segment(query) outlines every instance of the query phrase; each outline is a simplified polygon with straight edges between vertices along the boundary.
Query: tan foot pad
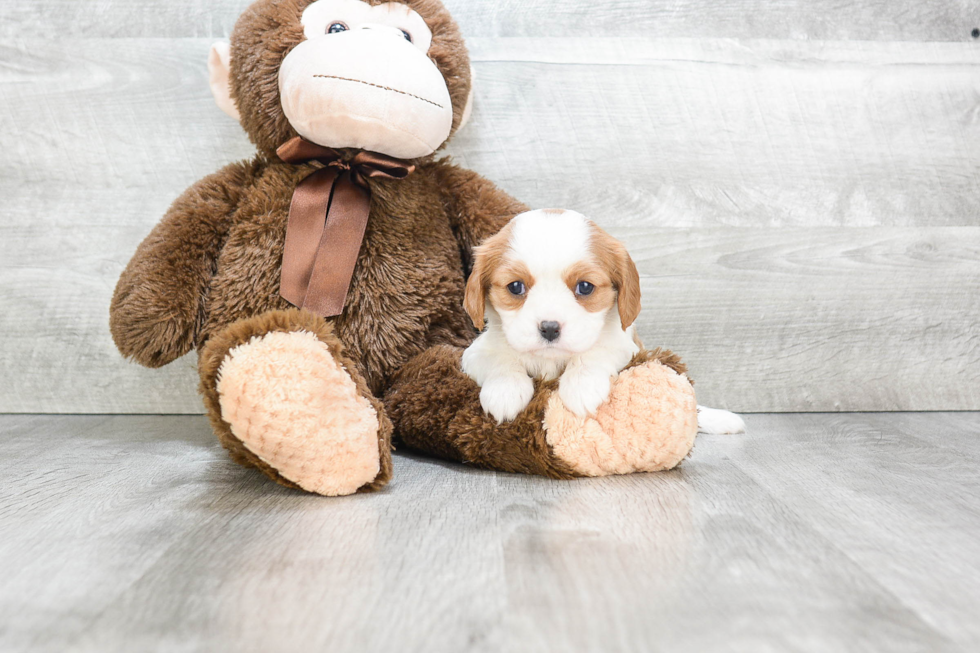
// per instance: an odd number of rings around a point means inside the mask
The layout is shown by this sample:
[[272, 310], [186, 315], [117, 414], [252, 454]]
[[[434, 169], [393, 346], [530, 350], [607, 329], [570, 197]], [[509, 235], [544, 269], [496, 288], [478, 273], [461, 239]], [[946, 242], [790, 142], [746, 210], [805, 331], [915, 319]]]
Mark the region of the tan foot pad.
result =
[[378, 416], [369, 401], [359, 394], [353, 380], [329, 352], [328, 347], [310, 332], [269, 332], [231, 350], [221, 365], [217, 387], [223, 419], [228, 422], [234, 435], [251, 451], [286, 478], [308, 491], [331, 496], [351, 494], [376, 477], [379, 471]]
[[694, 391], [686, 376], [679, 374], [657, 362], [651, 362], [622, 371], [614, 382], [608, 400], [598, 408], [596, 415], [584, 418], [576, 416], [565, 408], [557, 392], [553, 393], [545, 410], [544, 421], [547, 441], [555, 455], [567, 463], [575, 472], [587, 476], [600, 476], [644, 471], [651, 472], [674, 468], [691, 451], [697, 431], [697, 409]]

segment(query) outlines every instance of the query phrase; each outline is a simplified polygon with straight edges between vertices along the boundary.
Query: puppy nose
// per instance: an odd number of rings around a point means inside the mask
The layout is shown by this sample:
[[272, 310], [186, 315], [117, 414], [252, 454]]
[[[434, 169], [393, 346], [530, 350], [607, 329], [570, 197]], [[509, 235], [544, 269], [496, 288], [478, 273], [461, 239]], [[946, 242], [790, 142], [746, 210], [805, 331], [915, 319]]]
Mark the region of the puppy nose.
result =
[[539, 330], [543, 338], [549, 342], [553, 342], [559, 338], [561, 329], [559, 323], [555, 321], [545, 321], [540, 323]]

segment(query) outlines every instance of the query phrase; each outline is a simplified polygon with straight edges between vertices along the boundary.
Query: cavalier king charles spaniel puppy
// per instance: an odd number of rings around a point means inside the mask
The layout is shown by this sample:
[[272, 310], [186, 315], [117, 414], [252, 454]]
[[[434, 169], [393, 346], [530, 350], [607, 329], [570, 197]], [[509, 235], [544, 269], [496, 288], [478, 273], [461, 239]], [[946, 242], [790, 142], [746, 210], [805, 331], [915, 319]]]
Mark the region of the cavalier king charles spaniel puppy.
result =
[[[641, 348], [633, 324], [640, 311], [640, 281], [638, 271], [625, 246], [578, 212], [546, 208], [517, 215], [501, 231], [475, 248], [472, 272], [466, 285], [464, 307], [478, 329], [485, 330], [462, 355], [462, 368], [481, 388], [481, 406], [500, 423], [512, 420], [530, 403], [534, 390], [532, 378], [547, 380], [559, 378], [559, 396], [568, 409], [581, 417], [593, 413], [609, 396], [611, 381]], [[745, 428], [737, 414], [699, 407], [699, 426], [703, 432], [741, 432]]]

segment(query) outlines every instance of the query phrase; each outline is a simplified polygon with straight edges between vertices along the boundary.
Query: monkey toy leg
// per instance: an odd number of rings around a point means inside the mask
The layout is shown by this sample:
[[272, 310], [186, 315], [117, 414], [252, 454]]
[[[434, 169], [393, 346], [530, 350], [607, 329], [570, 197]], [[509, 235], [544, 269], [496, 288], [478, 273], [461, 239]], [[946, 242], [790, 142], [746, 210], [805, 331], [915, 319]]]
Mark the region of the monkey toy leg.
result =
[[535, 474], [559, 479], [583, 476], [597, 476], [672, 469], [691, 451], [697, 431], [697, 409], [693, 388], [678, 357], [666, 350], [640, 351], [613, 382], [609, 398], [592, 417], [578, 417], [565, 408], [557, 394], [557, 381], [537, 384], [530, 404], [511, 422], [499, 424], [481, 409], [478, 386], [460, 369], [461, 348], [439, 344], [418, 355], [400, 369], [384, 399], [397, 442], [440, 457], [498, 471]]
[[445, 345], [434, 346], [412, 359], [397, 373], [382, 402], [371, 394], [355, 363], [348, 358], [329, 324], [304, 310], [273, 311], [234, 323], [207, 342], [200, 355], [201, 389], [213, 428], [235, 462], [258, 469], [282, 485], [331, 496], [378, 489], [390, 481], [392, 433], [406, 446], [446, 459], [498, 471], [535, 474], [558, 479], [672, 469], [690, 452], [697, 430], [696, 400], [679, 358], [666, 351], [641, 351], [614, 381], [609, 398], [592, 417], [579, 418], [565, 409], [557, 394], [557, 382], [537, 383], [533, 400], [514, 421], [500, 424], [481, 410], [478, 386], [460, 370], [461, 348]]
[[328, 323], [305, 310], [271, 311], [233, 324], [207, 342], [200, 355], [201, 390], [214, 431], [236, 462], [255, 467], [282, 485], [332, 497], [381, 488], [391, 479], [391, 424], [380, 401], [372, 395], [354, 362], [345, 357], [343, 347]]

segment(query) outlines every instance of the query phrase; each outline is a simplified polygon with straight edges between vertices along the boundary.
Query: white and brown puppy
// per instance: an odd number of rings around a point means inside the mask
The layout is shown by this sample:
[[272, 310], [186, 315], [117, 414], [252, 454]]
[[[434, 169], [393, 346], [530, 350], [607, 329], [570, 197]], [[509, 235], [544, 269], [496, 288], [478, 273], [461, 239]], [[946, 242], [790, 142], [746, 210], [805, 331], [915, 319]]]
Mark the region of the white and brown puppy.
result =
[[[533, 378], [548, 380], [560, 377], [558, 394], [567, 408], [581, 417], [594, 412], [609, 395], [611, 380], [641, 348], [633, 326], [642, 305], [638, 271], [625, 246], [578, 212], [545, 208], [518, 215], [499, 232], [475, 249], [473, 269], [466, 286], [465, 307], [476, 327], [486, 329], [462, 355], [462, 368], [481, 388], [481, 405], [499, 422], [513, 420], [533, 396]], [[701, 431], [724, 433], [745, 430], [740, 418], [730, 412], [698, 407]]]
[[481, 386], [481, 403], [484, 409], [500, 422], [512, 420], [529, 402], [533, 394], [532, 377], [547, 380], [559, 378], [559, 396], [570, 411], [582, 416], [593, 412], [608, 397], [611, 380], [639, 350], [632, 325], [640, 310], [639, 274], [624, 246], [579, 213], [548, 209], [520, 213], [497, 234], [475, 249], [473, 269], [466, 288], [465, 307], [477, 328], [487, 328], [462, 355], [463, 370]]

